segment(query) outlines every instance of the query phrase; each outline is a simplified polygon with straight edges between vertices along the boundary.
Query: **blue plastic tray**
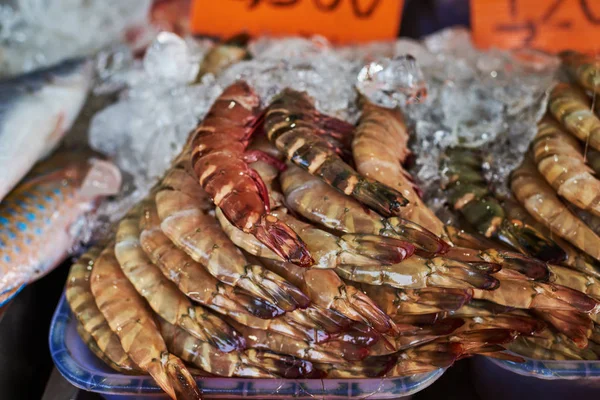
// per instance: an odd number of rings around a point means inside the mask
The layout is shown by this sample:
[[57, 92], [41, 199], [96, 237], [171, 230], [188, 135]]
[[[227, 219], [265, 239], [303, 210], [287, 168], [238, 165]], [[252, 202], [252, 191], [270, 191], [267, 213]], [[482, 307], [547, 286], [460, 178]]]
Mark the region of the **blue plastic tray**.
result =
[[527, 362], [520, 364], [478, 356], [471, 359], [471, 367], [472, 381], [476, 390], [480, 397], [489, 400], [522, 400], [540, 399], [549, 400], [578, 399], [600, 399], [600, 363], [596, 361], [581, 362], [573, 361], [568, 362], [527, 360]]
[[[356, 399], [360, 398], [379, 399], [388, 399], [409, 396], [427, 387], [437, 380], [445, 371], [440, 369], [429, 373], [397, 378], [373, 379], [313, 379], [307, 380], [220, 378], [197, 378], [198, 385], [206, 398], [259, 398], [264, 399], [299, 398]], [[70, 383], [81, 389], [98, 393], [108, 399], [127, 399], [166, 398], [161, 390], [149, 376], [130, 376], [116, 373], [91, 353], [76, 332], [76, 324], [63, 294], [54, 314], [50, 329], [49, 342], [51, 355], [58, 370]]]
[[502, 368], [517, 374], [541, 379], [552, 380], [578, 380], [582, 379], [591, 380], [597, 380], [598, 387], [600, 388], [600, 361], [552, 361], [536, 360], [524, 357], [527, 362], [519, 363], [489, 358], [489, 361]]

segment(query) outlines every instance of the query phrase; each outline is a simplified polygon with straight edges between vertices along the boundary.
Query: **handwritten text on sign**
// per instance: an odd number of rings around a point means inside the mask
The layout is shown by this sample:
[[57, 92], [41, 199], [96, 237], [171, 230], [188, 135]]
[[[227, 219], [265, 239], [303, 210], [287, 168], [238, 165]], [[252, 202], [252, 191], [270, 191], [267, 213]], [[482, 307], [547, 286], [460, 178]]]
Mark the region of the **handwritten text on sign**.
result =
[[192, 9], [192, 30], [196, 33], [223, 36], [233, 35], [243, 31], [255, 35], [265, 34], [278, 35], [307, 35], [318, 34], [326, 36], [332, 41], [343, 42], [391, 39], [397, 36], [404, 0], [217, 0], [195, 0]]
[[507, 48], [531, 47], [553, 52], [570, 49], [593, 53], [598, 53], [600, 49], [600, 0], [471, 0], [471, 16], [475, 40], [478, 46], [483, 47], [493, 46]]

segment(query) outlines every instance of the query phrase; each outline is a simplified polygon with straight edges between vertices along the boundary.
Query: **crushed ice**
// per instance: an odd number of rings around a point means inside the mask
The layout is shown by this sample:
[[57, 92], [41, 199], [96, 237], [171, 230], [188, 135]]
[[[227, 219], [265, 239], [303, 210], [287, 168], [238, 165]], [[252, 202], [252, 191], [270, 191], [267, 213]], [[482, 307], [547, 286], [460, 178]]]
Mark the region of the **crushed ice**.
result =
[[[183, 40], [170, 34], [152, 45], [145, 59], [120, 72], [112, 73], [107, 81], [125, 86], [119, 101], [95, 115], [90, 130], [90, 141], [93, 147], [111, 156], [131, 178], [127, 193], [117, 201], [104, 206], [104, 215], [115, 218], [144, 194], [164, 172], [170, 161], [181, 149], [189, 133], [225, 87], [239, 79], [247, 80], [257, 91], [266, 105], [284, 87], [307, 91], [314, 99], [320, 111], [354, 122], [360, 116], [356, 106], [357, 90], [372, 100], [387, 106], [398, 105], [403, 109], [410, 124], [415, 161], [412, 172], [425, 193], [430, 205], [436, 210], [444, 201], [438, 190], [440, 182], [439, 157], [446, 147], [459, 145], [481, 147], [490, 153], [489, 177], [499, 192], [504, 193], [508, 174], [519, 162], [535, 132], [535, 124], [545, 108], [545, 91], [553, 81], [558, 62], [555, 58], [535, 52], [478, 51], [473, 47], [467, 30], [449, 29], [433, 35], [420, 42], [403, 39], [387, 43], [373, 43], [363, 46], [333, 47], [322, 37], [277, 39], [261, 38], [251, 42], [249, 49], [254, 59], [234, 64], [218, 76], [206, 76], [199, 85], [189, 84], [207, 47], [192, 40]], [[427, 96], [414, 103], [413, 93], [422, 93], [426, 85]]]
[[424, 190], [429, 205], [435, 209], [443, 203], [444, 196], [439, 192], [440, 182], [439, 157], [446, 147], [456, 146], [479, 147], [489, 156], [488, 177], [494, 190], [500, 195], [507, 195], [509, 191], [507, 183], [510, 172], [520, 163], [535, 133], [536, 123], [543, 114], [546, 107], [546, 91], [553, 83], [559, 62], [555, 57], [529, 50], [514, 52], [496, 50], [480, 51], [474, 48], [468, 31], [461, 29], [448, 29], [427, 37], [423, 44], [430, 54], [422, 68], [427, 83], [428, 95], [423, 104], [406, 105], [405, 110], [414, 130], [412, 148], [417, 160], [411, 171]]

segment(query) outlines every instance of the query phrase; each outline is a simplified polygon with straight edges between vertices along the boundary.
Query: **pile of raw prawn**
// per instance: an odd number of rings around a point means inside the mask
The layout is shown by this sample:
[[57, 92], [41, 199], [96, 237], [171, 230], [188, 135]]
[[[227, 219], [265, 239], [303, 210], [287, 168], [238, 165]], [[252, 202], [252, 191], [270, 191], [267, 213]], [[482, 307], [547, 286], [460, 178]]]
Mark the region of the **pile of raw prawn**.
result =
[[[124, 373], [149, 373], [171, 398], [197, 398], [201, 396], [192, 375], [267, 378], [347, 378], [403, 376], [448, 367], [459, 359], [476, 354], [517, 361], [524, 358], [586, 360], [600, 357], [600, 238], [568, 210], [561, 197], [598, 215], [600, 191], [588, 160], [577, 137], [600, 151], [600, 122], [589, 108], [587, 93], [564, 83], [553, 89], [549, 116], [541, 121], [531, 156], [511, 177], [516, 201], [495, 199], [481, 174], [481, 154], [465, 149], [449, 150], [443, 164], [453, 208], [465, 218], [465, 230], [443, 224], [423, 201], [403, 163], [409, 154], [407, 129], [400, 109], [386, 109], [360, 98], [361, 117], [356, 126], [317, 111], [309, 95], [286, 88], [267, 106], [247, 83], [238, 80], [221, 94], [206, 116], [190, 134], [187, 144], [157, 186], [114, 227], [114, 234], [88, 250], [71, 268], [65, 295], [79, 324], [79, 332], [90, 348], [111, 367]], [[580, 56], [571, 55], [567, 64], [587, 90], [600, 72]]]

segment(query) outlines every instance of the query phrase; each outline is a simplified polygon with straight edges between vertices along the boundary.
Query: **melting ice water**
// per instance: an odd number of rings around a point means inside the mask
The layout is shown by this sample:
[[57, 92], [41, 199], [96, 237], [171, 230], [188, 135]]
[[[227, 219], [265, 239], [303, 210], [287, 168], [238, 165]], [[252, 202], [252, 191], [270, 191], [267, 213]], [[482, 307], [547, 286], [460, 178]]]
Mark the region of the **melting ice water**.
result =
[[[509, 172], [517, 165], [535, 132], [535, 123], [545, 108], [545, 90], [551, 85], [558, 63], [554, 58], [533, 52], [516, 54], [498, 51], [481, 52], [473, 48], [467, 31], [452, 28], [429, 37], [422, 42], [402, 39], [395, 42], [336, 48], [322, 38], [257, 39], [249, 47], [254, 59], [234, 64], [217, 77], [209, 76], [196, 86], [188, 83], [207, 48], [205, 44], [168, 35], [153, 44], [143, 63], [135, 63], [127, 70], [112, 74], [109, 80], [127, 86], [119, 102], [98, 113], [92, 122], [90, 140], [93, 147], [114, 157], [123, 170], [131, 176], [128, 193], [119, 201], [106, 205], [105, 215], [118, 215], [147, 191], [164, 172], [172, 158], [179, 152], [189, 133], [225, 87], [239, 79], [247, 80], [256, 90], [265, 105], [284, 87], [307, 91], [314, 99], [320, 111], [354, 122], [360, 116], [356, 104], [357, 89], [371, 99], [387, 106], [399, 105], [404, 110], [413, 135], [412, 147], [416, 160], [412, 173], [425, 192], [431, 206], [436, 208], [444, 202], [437, 190], [440, 184], [439, 157], [446, 147], [459, 145], [480, 146], [492, 154], [489, 171], [491, 180], [502, 193]], [[428, 94], [420, 104], [406, 103], [412, 93], [422, 90], [425, 81]]]

